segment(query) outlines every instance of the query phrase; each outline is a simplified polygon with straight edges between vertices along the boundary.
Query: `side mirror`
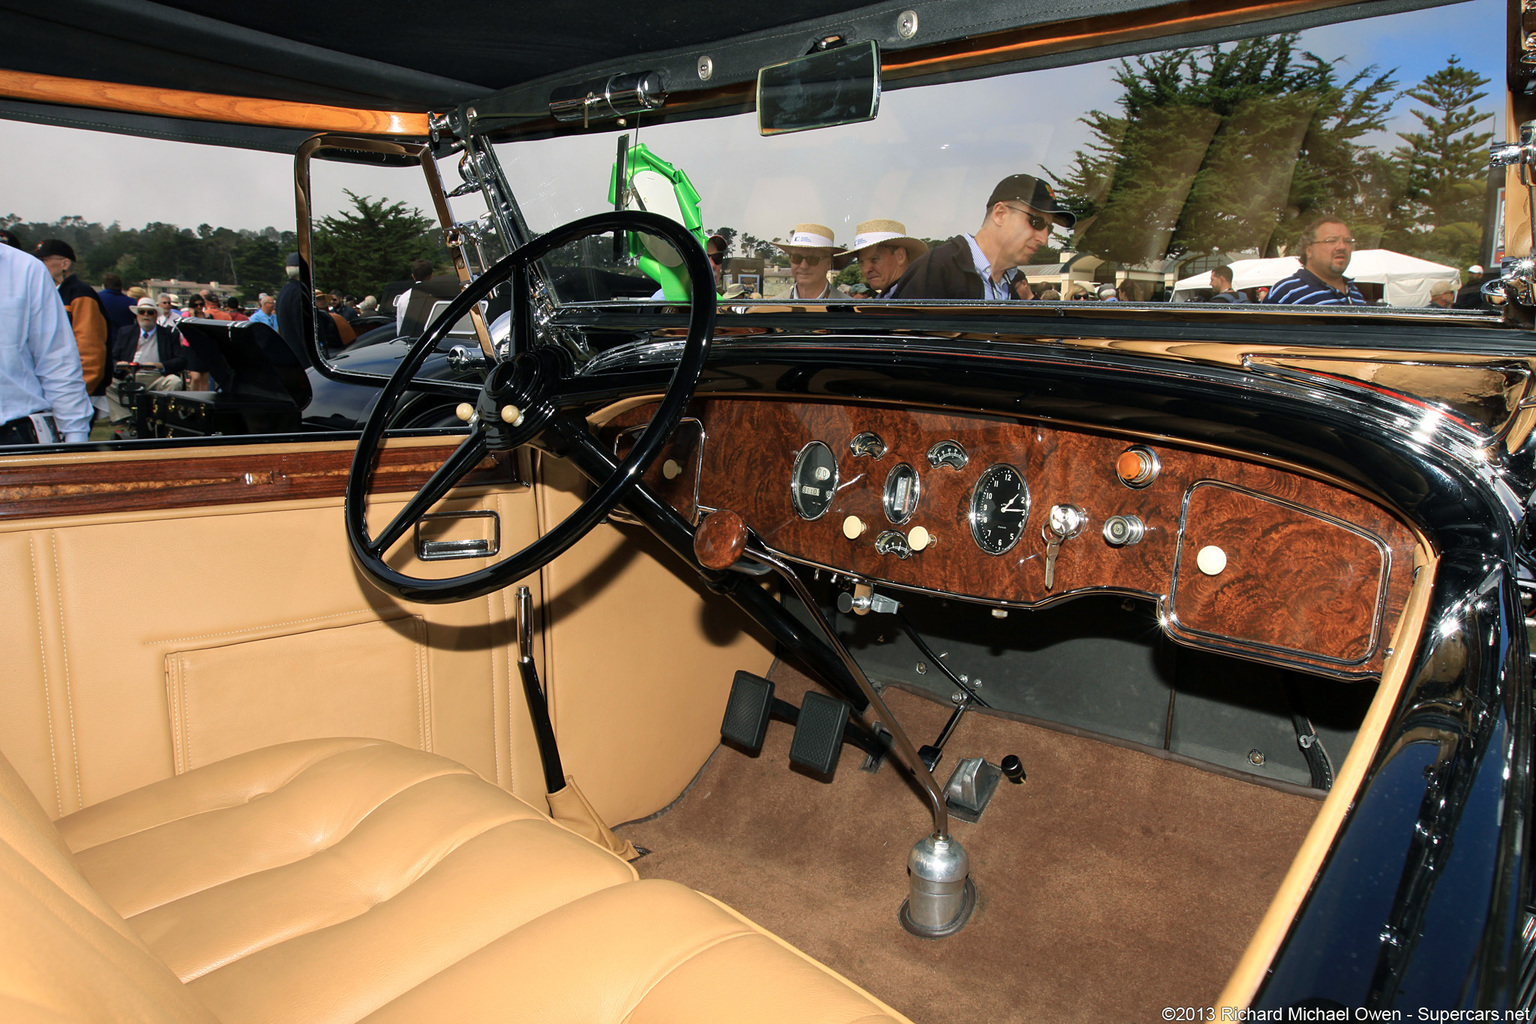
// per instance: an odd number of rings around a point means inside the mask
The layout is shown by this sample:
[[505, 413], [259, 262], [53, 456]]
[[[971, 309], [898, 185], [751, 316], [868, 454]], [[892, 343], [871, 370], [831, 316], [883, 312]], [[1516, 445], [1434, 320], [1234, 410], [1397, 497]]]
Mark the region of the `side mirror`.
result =
[[[426, 144], [326, 134], [307, 139], [296, 152], [297, 249], [300, 253], [304, 365], [312, 365], [322, 376], [347, 383], [381, 385], [388, 376], [344, 368], [332, 359], [338, 349], [353, 340], [331, 316], [316, 309], [314, 297], [331, 292], [375, 295], [381, 311], [396, 322], [388, 324], [390, 337], [398, 330], [420, 334], [437, 302], [455, 297], [473, 275], [466, 259], [463, 229], [452, 217], [433, 153]], [[483, 315], [477, 308], [470, 313], [474, 333], [487, 357], [493, 352]], [[410, 270], [413, 259], [432, 263], [434, 272], [429, 279], [413, 280]], [[315, 216], [317, 201], [334, 206], [333, 215]], [[384, 332], [384, 326], [369, 329], [369, 336]], [[279, 316], [282, 320], [283, 296], [279, 294]], [[403, 299], [398, 312], [395, 297]]]
[[878, 44], [872, 40], [817, 52], [786, 62], [761, 68], [758, 75], [757, 104], [760, 134], [766, 136], [871, 120], [877, 116], [880, 96], [880, 57]]

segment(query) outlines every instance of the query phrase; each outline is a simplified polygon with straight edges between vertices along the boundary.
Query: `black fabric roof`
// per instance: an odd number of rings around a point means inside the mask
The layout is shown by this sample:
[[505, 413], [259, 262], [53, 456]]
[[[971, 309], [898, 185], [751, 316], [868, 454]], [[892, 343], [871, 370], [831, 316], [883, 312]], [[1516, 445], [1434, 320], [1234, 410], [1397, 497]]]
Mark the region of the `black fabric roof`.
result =
[[563, 3], [540, 0], [269, 0], [256, 4], [223, 0], [55, 0], [0, 0], [5, 16], [5, 66], [10, 69], [158, 87], [316, 103], [418, 111], [452, 106], [506, 87], [637, 54], [694, 46], [868, 6], [860, 0], [790, 0], [728, 5], [687, 0]]
[[[1165, 5], [1182, 14], [1228, 10], [1232, 0], [833, 0], [770, 0], [729, 4], [714, 0], [358, 0], [0, 0], [1, 69], [140, 86], [378, 110], [439, 111], [474, 102], [483, 114], [544, 118], [551, 88], [622, 72], [657, 71], [670, 91], [705, 90], [751, 82], [760, 66], [800, 56], [819, 38], [837, 33], [850, 41], [876, 40], [889, 56], [1022, 26], [1107, 17]], [[99, 111], [0, 97], [0, 117], [223, 144], [290, 150], [298, 131]], [[1306, 11], [1264, 23], [1264, 30], [1275, 31], [1402, 8], [1438, 5], [1451, 0], [1342, 0], [1339, 10]], [[1012, 68], [1067, 63], [1084, 57], [1080, 53], [1043, 56], [1013, 63]], [[1233, 35], [1230, 28], [1187, 33], [1178, 42], [1191, 45]], [[1148, 46], [1133, 42], [1096, 48], [1095, 60], [1135, 52]], [[713, 76], [702, 83], [697, 64], [704, 54], [712, 59]], [[918, 16], [915, 35], [900, 30], [907, 11]], [[953, 79], [987, 72], [946, 73]], [[660, 117], [700, 115], [667, 111]], [[916, 84], [908, 78], [887, 87]]]

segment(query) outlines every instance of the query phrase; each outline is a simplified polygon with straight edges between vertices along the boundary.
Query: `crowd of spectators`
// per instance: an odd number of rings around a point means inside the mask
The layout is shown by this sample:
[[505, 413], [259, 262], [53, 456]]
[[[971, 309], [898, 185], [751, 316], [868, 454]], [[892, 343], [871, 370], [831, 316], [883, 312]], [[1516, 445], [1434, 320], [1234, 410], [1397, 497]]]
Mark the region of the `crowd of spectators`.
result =
[[[251, 335], [275, 363], [299, 371], [311, 364], [304, 322], [312, 316], [323, 351], [347, 347], [367, 328], [392, 323], [397, 334], [418, 334], [439, 304], [459, 293], [460, 280], [418, 259], [409, 276], [385, 292], [385, 300], [307, 289], [300, 281], [300, 255], [290, 254], [285, 269], [289, 281], [277, 294], [259, 293], [249, 308], [242, 296], [202, 288], [185, 296], [136, 284], [125, 289], [120, 275], [108, 272], [97, 290], [75, 275], [76, 253], [67, 241], [46, 238], [27, 250], [12, 231], [0, 229], [1, 273], [17, 296], [51, 281], [46, 315], [33, 317], [38, 333], [20, 337], [0, 336], [0, 443], [82, 438], [96, 424], [118, 432], [128, 430], [133, 392], [208, 387], [210, 382], [186, 333], [184, 320], [251, 322], [269, 333]], [[1056, 227], [1072, 229], [1076, 218], [1046, 182], [1032, 175], [1015, 173], [992, 189], [980, 227], [933, 245], [909, 235], [901, 221], [883, 219], [860, 222], [853, 247], [837, 246], [830, 228], [816, 223], [797, 223], [787, 243], [773, 243], [789, 258], [791, 283], [771, 297], [798, 301], [843, 298], [1146, 301], [1145, 285], [1128, 279], [1117, 284], [1065, 284], [1066, 294], [1051, 286], [1037, 292], [1022, 270]], [[1271, 286], [1238, 292], [1230, 264], [1210, 271], [1209, 302], [1362, 306], [1367, 300], [1348, 273], [1356, 241], [1340, 217], [1314, 217], [1301, 234], [1295, 272]], [[1458, 279], [1431, 282], [1429, 304], [1435, 308], [1480, 306], [1481, 268], [1476, 267], [1464, 287]], [[714, 268], [716, 292], [723, 298], [758, 296], [724, 280], [727, 239], [712, 234], [705, 248]], [[837, 286], [833, 276], [857, 260], [864, 282], [851, 292]]]
[[321, 341], [329, 352], [352, 343], [362, 329], [378, 325], [363, 319], [377, 312], [377, 299], [316, 290], [309, 295], [299, 281], [299, 253], [288, 256], [288, 283], [279, 294], [259, 293], [250, 307], [241, 295], [202, 288], [183, 294], [138, 284], [125, 288], [120, 274], [104, 273], [100, 289], [89, 286], [74, 271], [78, 255], [64, 239], [45, 239], [28, 248], [10, 229], [0, 229], [0, 249], [9, 293], [26, 297], [49, 316], [33, 311], [16, 338], [9, 329], [0, 339], [0, 443], [44, 442], [128, 435], [131, 431], [132, 395], [141, 390], [172, 391], [215, 387], [187, 336], [183, 321], [254, 322], [273, 333], [251, 337], [277, 363], [301, 369], [310, 364], [303, 323], [303, 304], [311, 303]]

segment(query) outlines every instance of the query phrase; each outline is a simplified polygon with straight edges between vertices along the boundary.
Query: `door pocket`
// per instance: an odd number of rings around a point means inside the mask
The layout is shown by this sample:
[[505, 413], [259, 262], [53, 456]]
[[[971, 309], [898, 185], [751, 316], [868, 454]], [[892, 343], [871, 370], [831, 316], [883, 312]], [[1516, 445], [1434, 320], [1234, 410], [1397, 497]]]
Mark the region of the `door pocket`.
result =
[[425, 750], [432, 750], [431, 687], [425, 620], [419, 616], [402, 616], [204, 648], [176, 651], [165, 656], [166, 682], [176, 773], [183, 772], [252, 749], [295, 740], [344, 736], [378, 738]]

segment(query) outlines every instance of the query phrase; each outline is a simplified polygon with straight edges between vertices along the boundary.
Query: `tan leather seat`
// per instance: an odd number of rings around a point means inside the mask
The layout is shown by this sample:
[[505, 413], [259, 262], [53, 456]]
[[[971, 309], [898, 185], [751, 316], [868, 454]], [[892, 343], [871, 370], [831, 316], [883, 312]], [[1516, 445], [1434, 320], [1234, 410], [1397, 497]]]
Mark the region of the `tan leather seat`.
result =
[[869, 1022], [905, 1019], [853, 985], [711, 899], [667, 881], [639, 881], [630, 865], [560, 827], [525, 803], [442, 757], [376, 741], [343, 739], [290, 743], [238, 756], [115, 798], [51, 823], [7, 761], [0, 766], [0, 1020], [295, 1022], [533, 1020], [582, 1022], [657, 1021]]

